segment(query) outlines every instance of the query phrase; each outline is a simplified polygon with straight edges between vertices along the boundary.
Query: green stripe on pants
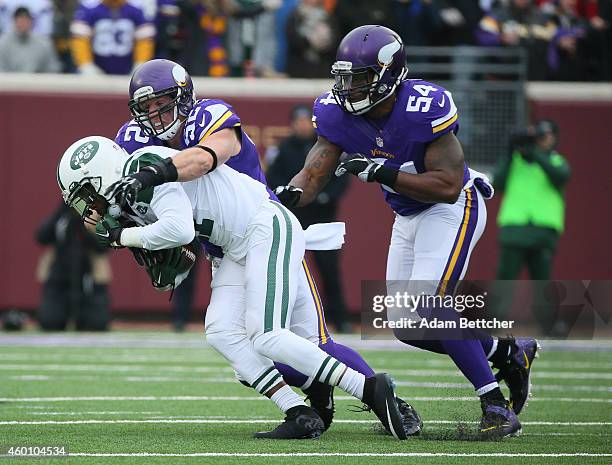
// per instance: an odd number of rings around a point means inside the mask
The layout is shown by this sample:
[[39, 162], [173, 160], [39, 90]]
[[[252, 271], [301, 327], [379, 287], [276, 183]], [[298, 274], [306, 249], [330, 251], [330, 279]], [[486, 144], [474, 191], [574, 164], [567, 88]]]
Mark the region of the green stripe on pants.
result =
[[292, 223], [284, 207], [275, 202], [271, 202], [281, 211], [286, 223], [286, 241], [283, 259], [283, 287], [282, 300], [281, 323], [281, 328], [285, 327], [289, 303], [289, 270], [292, 240]]
[[280, 237], [280, 227], [278, 219], [275, 215], [273, 218], [273, 240], [268, 262], [267, 277], [267, 283], [265, 307], [264, 332], [268, 332], [273, 330], [274, 317], [276, 278], [276, 266], [277, 262]]

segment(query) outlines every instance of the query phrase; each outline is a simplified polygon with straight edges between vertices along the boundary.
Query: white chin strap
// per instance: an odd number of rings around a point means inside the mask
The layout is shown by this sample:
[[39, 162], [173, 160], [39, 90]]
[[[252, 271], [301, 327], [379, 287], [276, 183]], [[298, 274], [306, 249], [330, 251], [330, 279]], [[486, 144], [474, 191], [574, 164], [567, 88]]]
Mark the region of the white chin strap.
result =
[[163, 132], [155, 137], [157, 137], [157, 138], [165, 141], [170, 139], [174, 137], [178, 131], [181, 121], [177, 118], [175, 122], [168, 128]]
[[345, 99], [344, 105], [347, 110], [351, 113], [356, 114], [360, 114], [370, 108], [371, 102], [369, 95], [366, 98], [360, 101], [356, 102], [351, 102]]

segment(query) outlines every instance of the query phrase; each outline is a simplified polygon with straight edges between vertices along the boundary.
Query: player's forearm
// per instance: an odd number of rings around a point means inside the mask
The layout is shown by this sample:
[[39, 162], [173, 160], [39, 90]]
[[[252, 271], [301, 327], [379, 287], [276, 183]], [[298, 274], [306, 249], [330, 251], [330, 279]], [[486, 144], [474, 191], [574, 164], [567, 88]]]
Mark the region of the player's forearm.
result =
[[195, 236], [193, 221], [188, 222], [182, 221], [181, 217], [165, 217], [149, 225], [126, 228], [121, 232], [120, 242], [123, 246], [142, 248], [150, 250], [155, 250], [166, 249], [188, 244], [192, 241]]
[[303, 189], [303, 193], [301, 194], [300, 199], [296, 206], [301, 207], [309, 204], [314, 201], [319, 192], [323, 189], [329, 180], [330, 176], [315, 176], [307, 170], [303, 169], [290, 181], [289, 185]]
[[216, 154], [216, 164], [215, 161], [215, 156], [199, 147], [190, 147], [180, 152], [172, 157], [173, 164], [176, 168], [178, 175], [178, 181], [183, 182], [194, 180], [206, 174], [219, 164], [223, 163], [230, 157], [223, 157], [222, 154]]
[[241, 145], [234, 128], [227, 128], [202, 138], [197, 146], [187, 148], [175, 155], [172, 159], [177, 169], [178, 175], [178, 181], [183, 182], [192, 180], [200, 177], [215, 169], [218, 166], [226, 162], [233, 156], [239, 153], [241, 149]]
[[342, 150], [330, 142], [322, 136], [318, 136], [317, 141], [307, 155], [304, 167], [291, 181], [289, 185], [303, 189], [303, 192], [297, 205], [298, 207], [306, 205], [312, 202], [318, 194], [328, 183], [338, 163]]
[[443, 172], [427, 172], [419, 174], [415, 174], [400, 172], [394, 185], [390, 186], [398, 193], [412, 198], [418, 201], [428, 203], [456, 203], [462, 188], [462, 181]]

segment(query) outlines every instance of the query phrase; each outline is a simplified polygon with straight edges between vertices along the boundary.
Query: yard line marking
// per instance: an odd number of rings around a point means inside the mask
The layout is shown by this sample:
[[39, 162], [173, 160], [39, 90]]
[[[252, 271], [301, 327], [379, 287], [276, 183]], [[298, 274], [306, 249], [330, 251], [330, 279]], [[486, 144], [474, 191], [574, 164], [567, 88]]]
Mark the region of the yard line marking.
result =
[[[91, 381], [106, 380], [147, 383], [148, 382], [185, 382], [208, 383], [234, 383], [238, 380], [232, 377], [195, 377], [173, 376], [120, 376], [74, 375], [40, 375], [32, 374], [30, 375], [0, 375], [0, 379], [5, 379], [13, 381], [36, 381], [73, 380]], [[592, 385], [567, 385], [538, 383], [531, 387], [537, 393], [541, 391], [566, 392], [570, 391], [581, 392], [612, 392], [612, 386]], [[400, 381], [395, 377], [395, 382], [396, 386], [405, 387], [418, 387], [436, 389], [466, 389], [473, 390], [472, 385], [467, 383], [436, 382]]]
[[[134, 348], [138, 350], [147, 349], [169, 349], [173, 350], [200, 349], [211, 349], [206, 343], [203, 333], [189, 333], [177, 335], [170, 333], [163, 333], [152, 331], [137, 332], [116, 332], [108, 334], [0, 334], [0, 345], [26, 347], [63, 347], [72, 348], [76, 347], [95, 348]], [[420, 350], [406, 345], [394, 339], [382, 340], [362, 340], [360, 334], [353, 335], [336, 335], [334, 339], [357, 350], [367, 350], [371, 351], [388, 350], [400, 351], [406, 353]], [[598, 351], [609, 351], [612, 347], [612, 341], [606, 340], [545, 340], [540, 342], [546, 351], [550, 350], [571, 352]]]
[[612, 453], [593, 453], [581, 452], [559, 453], [460, 453], [414, 452], [378, 453], [332, 452], [318, 453], [314, 452], [294, 453], [236, 453], [214, 452], [190, 453], [183, 454], [177, 453], [153, 453], [149, 452], [133, 453], [74, 453], [70, 452], [67, 456], [88, 457], [266, 457], [270, 458], [279, 457], [327, 457], [331, 456], [338, 457], [480, 457], [484, 458], [499, 457], [551, 457], [612, 457]]
[[[92, 415], [137, 415], [156, 415], [163, 414], [163, 411], [94, 411], [72, 412], [50, 411], [45, 411], [41, 412], [39, 411], [37, 412], [26, 412], [26, 414], [42, 416], [48, 415], [53, 416], [59, 416], [64, 415], [69, 416]], [[162, 418], [167, 418], [165, 417], [159, 417]]]
[[[218, 354], [209, 348], [203, 348], [203, 353], [189, 356], [175, 356], [164, 354], [147, 355], [130, 353], [126, 354], [108, 355], [99, 356], [95, 354], [75, 354], [71, 353], [61, 354], [56, 353], [38, 354], [15, 352], [8, 354], [3, 354], [3, 361], [32, 361], [40, 363], [42, 360], [46, 360], [71, 363], [76, 361], [102, 363], [140, 363], [144, 362], [165, 363], [183, 363], [187, 366], [200, 365], [200, 366], [217, 365], [226, 366], [227, 362], [222, 358], [214, 359], [209, 358], [211, 354]], [[373, 355], [370, 359], [376, 367], [389, 365], [391, 371], [399, 369], [409, 363], [413, 366], [418, 364], [427, 367], [453, 368], [452, 363], [445, 359], [415, 359], [410, 357], [395, 359]], [[603, 370], [612, 369], [612, 362], [570, 362], [537, 360], [538, 371], [546, 371], [550, 368], [557, 369], [599, 369]]]
[[[0, 398], [0, 402], [55, 402], [78, 401], [268, 401], [267, 397], [259, 396], [83, 396], [81, 397], [46, 397], [14, 398], [6, 397]], [[560, 397], [544, 397], [538, 396], [530, 399], [530, 402], [541, 401], [568, 402], [581, 403], [579, 402], [598, 403], [612, 403], [612, 398], [582, 398]], [[474, 401], [478, 398], [474, 396], [423, 396], [419, 397], [411, 397], [411, 401]], [[354, 401], [356, 398], [349, 396], [338, 396], [334, 399], [341, 401]]]
[[219, 367], [197, 366], [155, 365], [150, 366], [138, 365], [110, 365], [106, 366], [102, 365], [95, 366], [89, 365], [50, 364], [40, 365], [6, 364], [0, 364], [0, 370], [29, 371], [66, 371], [107, 372], [155, 371], [174, 372], [196, 372], [200, 373], [217, 372], [229, 372], [233, 373], [233, 369], [228, 366]]
[[[141, 365], [106, 365], [54, 364], [34, 365], [12, 364], [0, 364], [0, 370], [27, 371], [74, 371], [97, 372], [121, 372], [150, 371], [204, 373], [215, 372], [234, 372], [230, 367], [187, 366], [165, 365], [153, 365], [149, 366]], [[550, 378], [555, 379], [587, 379], [612, 380], [612, 373], [602, 372], [576, 372], [567, 371], [537, 372], [533, 374], [534, 379]], [[394, 376], [401, 375], [417, 377], [427, 377], [438, 376], [459, 377], [463, 375], [456, 369], [441, 370], [391, 370], [384, 367], [378, 370], [393, 372]]]
[[[95, 424], [262, 424], [277, 423], [280, 419], [274, 419], [132, 419], [119, 419], [115, 420], [97, 419], [75, 420], [10, 420], [0, 421], [0, 425], [72, 425]], [[538, 421], [527, 421], [522, 423], [523, 425], [540, 426], [607, 426], [612, 425], [612, 422], [560, 422]], [[476, 423], [478, 422], [451, 420], [430, 420], [425, 423], [438, 424]], [[375, 422], [374, 418], [367, 420], [335, 420], [333, 422], [353, 424], [369, 424]]]

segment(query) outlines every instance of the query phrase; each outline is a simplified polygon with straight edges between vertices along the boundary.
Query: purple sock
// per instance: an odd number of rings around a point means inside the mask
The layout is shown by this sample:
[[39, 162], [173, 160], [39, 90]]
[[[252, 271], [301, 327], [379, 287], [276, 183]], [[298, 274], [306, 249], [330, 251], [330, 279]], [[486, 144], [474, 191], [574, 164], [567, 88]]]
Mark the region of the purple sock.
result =
[[278, 362], [274, 362], [274, 364], [277, 369], [283, 377], [284, 381], [291, 386], [298, 387], [298, 388], [304, 385], [307, 381], [308, 377], [291, 367], [287, 365]]
[[440, 342], [444, 349], [464, 375], [473, 385], [476, 390], [496, 381], [487, 359], [480, 340], [445, 340]]
[[[328, 339], [326, 343], [318, 346], [324, 351], [351, 368], [363, 374], [367, 377], [372, 377], [375, 373], [358, 352], [348, 347]], [[307, 376], [287, 365], [274, 361], [274, 365], [281, 374], [286, 383], [295, 387], [300, 387], [304, 385], [307, 380]]]
[[359, 353], [353, 349], [344, 345], [337, 343], [330, 339], [328, 341], [324, 344], [320, 344], [319, 347], [324, 351], [349, 367], [362, 374], [366, 377], [372, 377], [375, 373], [372, 369]]

